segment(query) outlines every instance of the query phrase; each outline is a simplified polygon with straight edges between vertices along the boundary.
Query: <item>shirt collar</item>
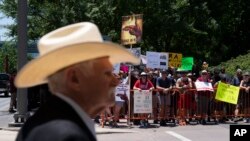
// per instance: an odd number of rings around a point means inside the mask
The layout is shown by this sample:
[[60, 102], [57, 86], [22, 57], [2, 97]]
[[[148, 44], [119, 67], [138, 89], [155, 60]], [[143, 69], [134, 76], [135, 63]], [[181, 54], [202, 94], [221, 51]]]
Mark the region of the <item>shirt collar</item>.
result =
[[67, 97], [61, 94], [57, 93], [56, 96], [60, 98], [71, 106], [72, 106], [72, 107], [80, 117], [85, 124], [86, 124], [88, 128], [91, 132], [96, 139], [96, 137], [94, 123], [92, 119], [88, 116], [84, 110], [80, 108], [81, 107], [74, 102], [74, 101]]

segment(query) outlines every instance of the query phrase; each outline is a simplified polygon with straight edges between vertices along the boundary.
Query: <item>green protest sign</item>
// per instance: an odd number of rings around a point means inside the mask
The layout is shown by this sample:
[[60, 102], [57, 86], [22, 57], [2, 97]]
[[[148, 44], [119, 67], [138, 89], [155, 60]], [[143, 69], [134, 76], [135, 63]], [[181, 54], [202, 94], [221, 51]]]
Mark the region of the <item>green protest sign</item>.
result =
[[215, 99], [218, 100], [229, 103], [233, 104], [237, 104], [239, 93], [240, 88], [232, 85], [227, 84], [220, 82], [218, 86]]
[[181, 67], [177, 69], [179, 70], [177, 71], [187, 71], [192, 70], [193, 65], [194, 61], [193, 62], [193, 57], [183, 57], [182, 60]]

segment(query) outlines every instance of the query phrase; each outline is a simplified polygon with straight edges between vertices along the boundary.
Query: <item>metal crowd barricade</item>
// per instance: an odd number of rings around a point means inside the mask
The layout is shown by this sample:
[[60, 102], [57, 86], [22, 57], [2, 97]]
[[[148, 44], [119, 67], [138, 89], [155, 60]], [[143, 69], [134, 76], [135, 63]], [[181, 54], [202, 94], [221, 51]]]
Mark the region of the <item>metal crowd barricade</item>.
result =
[[[155, 119], [153, 113], [157, 113], [157, 119], [163, 120], [174, 119], [178, 121], [183, 120], [188, 121], [194, 121], [198, 123], [206, 124], [210, 123], [212, 124], [216, 124], [219, 122], [223, 122], [229, 119], [234, 119], [235, 117], [244, 118], [249, 120], [250, 116], [250, 94], [245, 92], [244, 90], [240, 90], [237, 105], [228, 103], [221, 101], [216, 100], [215, 97], [216, 93], [216, 89], [214, 89], [214, 92], [208, 91], [198, 91], [195, 89], [191, 89], [181, 90], [174, 88], [176, 89], [172, 89], [166, 94], [159, 90], [153, 90], [152, 96], [157, 97], [158, 94], [164, 97], [165, 100], [161, 104], [167, 105], [165, 103], [167, 99], [165, 96], [170, 94], [170, 106], [168, 110], [165, 105], [164, 108], [159, 110], [158, 104], [154, 103], [158, 101], [153, 100], [152, 103], [153, 112], [149, 114], [138, 114], [134, 113], [133, 109], [134, 99], [134, 92], [135, 91], [131, 90], [130, 96], [128, 104], [128, 124], [131, 120], [135, 125], [140, 125], [140, 120], [145, 119], [149, 120]], [[160, 110], [164, 110], [163, 116], [160, 116]], [[238, 112], [238, 115], [235, 113]], [[158, 105], [156, 106], [153, 105]]]
[[236, 110], [238, 109], [239, 114], [236, 116], [245, 118], [249, 119], [250, 117], [250, 93], [247, 93], [244, 89], [240, 89], [240, 91], [238, 99], [238, 104], [236, 106]]
[[175, 107], [176, 111], [175, 112], [177, 116], [176, 115], [176, 120], [178, 120], [180, 125], [184, 123], [193, 121], [194, 122], [199, 123], [196, 120], [197, 117], [196, 116], [197, 103], [195, 97], [196, 99], [195, 94], [196, 90], [192, 89], [186, 89], [184, 90], [176, 89], [171, 90], [174, 91], [176, 96]]
[[[158, 116], [160, 120], [164, 120], [167, 121], [172, 119], [176, 119], [177, 112], [178, 106], [177, 104], [178, 100], [180, 94], [179, 91], [177, 91], [173, 89], [172, 89], [167, 92], [168, 93], [163, 93], [163, 91], [162, 90], [158, 90], [158, 92], [160, 96], [162, 99], [163, 100], [159, 99], [160, 105], [162, 105], [163, 109], [160, 109], [159, 112], [159, 116]], [[160, 115], [160, 112], [164, 113], [163, 114], [163, 116]]]

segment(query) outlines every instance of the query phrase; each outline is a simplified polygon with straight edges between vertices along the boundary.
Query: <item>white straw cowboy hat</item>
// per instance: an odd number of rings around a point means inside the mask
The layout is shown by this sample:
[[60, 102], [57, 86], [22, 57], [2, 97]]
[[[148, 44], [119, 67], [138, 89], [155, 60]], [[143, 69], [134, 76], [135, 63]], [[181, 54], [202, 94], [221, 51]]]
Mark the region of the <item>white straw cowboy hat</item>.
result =
[[110, 63], [114, 64], [122, 62], [127, 62], [135, 64], [139, 64], [140, 60], [131, 53], [121, 46], [110, 42], [104, 42], [98, 28], [95, 24], [88, 22], [82, 22], [75, 24], [69, 25], [55, 30], [49, 33], [42, 37], [38, 43], [39, 56], [31, 61], [20, 70], [16, 77], [15, 81], [15, 85], [20, 88], [33, 86], [45, 83], [47, 83], [47, 78], [54, 73], [64, 68], [74, 64], [93, 59], [104, 57], [109, 57]]

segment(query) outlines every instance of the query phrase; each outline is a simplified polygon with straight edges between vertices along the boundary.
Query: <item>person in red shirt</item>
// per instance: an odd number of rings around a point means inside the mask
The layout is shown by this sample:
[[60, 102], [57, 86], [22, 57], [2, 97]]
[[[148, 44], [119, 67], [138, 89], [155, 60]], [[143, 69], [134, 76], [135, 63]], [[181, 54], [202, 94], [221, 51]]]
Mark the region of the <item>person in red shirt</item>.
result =
[[[147, 77], [147, 73], [143, 72], [140, 75], [140, 79], [137, 80], [134, 85], [133, 89], [136, 90], [142, 91], [143, 90], [147, 90], [152, 91], [154, 89], [154, 85], [153, 84]], [[147, 128], [149, 124], [148, 123], [148, 119], [147, 121], [148, 116], [145, 114], [141, 114], [138, 116], [141, 116], [145, 118], [146, 116], [146, 119], [141, 120], [140, 123], [142, 128]]]
[[154, 88], [154, 87], [153, 83], [149, 80], [148, 81], [147, 74], [144, 72], [141, 73], [141, 78], [136, 81], [133, 88], [135, 90], [141, 90], [139, 91], [144, 90], [153, 90]]

